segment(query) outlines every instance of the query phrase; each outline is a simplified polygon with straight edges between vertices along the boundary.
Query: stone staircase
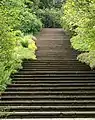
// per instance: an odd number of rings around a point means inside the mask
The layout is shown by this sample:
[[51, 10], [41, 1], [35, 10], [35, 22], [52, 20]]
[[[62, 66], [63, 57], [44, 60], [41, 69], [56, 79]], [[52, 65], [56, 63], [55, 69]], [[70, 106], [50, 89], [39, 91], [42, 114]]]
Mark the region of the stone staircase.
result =
[[29, 60], [24, 60], [23, 65], [23, 69], [21, 70], [16, 74], [12, 76], [13, 80], [12, 84], [8, 86], [5, 92], [1, 94], [0, 107], [5, 106], [7, 110], [8, 115], [7, 118], [61, 118], [95, 118], [95, 70], [91, 71], [89, 67], [82, 63], [81, 63], [75, 59], [78, 53], [72, 49], [70, 43], [69, 38], [62, 29], [43, 29], [38, 37], [38, 40], [36, 41], [38, 48], [37, 54], [38, 60], [33, 61]]

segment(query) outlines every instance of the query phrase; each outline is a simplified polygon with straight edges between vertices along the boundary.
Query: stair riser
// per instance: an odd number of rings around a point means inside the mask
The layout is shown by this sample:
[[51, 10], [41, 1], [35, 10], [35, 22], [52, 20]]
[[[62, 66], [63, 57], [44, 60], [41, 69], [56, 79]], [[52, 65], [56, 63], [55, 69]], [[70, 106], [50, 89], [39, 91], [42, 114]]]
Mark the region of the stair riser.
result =
[[49, 84], [47, 83], [51, 84], [55, 84], [56, 82], [56, 84], [60, 83], [65, 84], [63, 83], [68, 83], [68, 82], [72, 84], [72, 83], [76, 83], [74, 82], [81, 84], [79, 83], [84, 83], [82, 84], [86, 83], [90, 84], [91, 83], [95, 83], [95, 80], [90, 82], [91, 81], [81, 81], [83, 80], [79, 81], [78, 80], [68, 81], [70, 80], [64, 81], [65, 80], [61, 81], [57, 82], [59, 81], [48, 81], [48, 80], [44, 82], [44, 81], [37, 80], [33, 81], [32, 80], [30, 81], [26, 80], [28, 81], [17, 80], [19, 81], [16, 80], [16, 81], [11, 82], [14, 84]]
[[21, 79], [25, 80], [23, 79], [31, 80], [29, 79], [33, 80], [31, 79], [35, 80], [39, 80], [37, 79], [42, 80], [44, 79], [45, 81], [45, 79], [48, 80], [49, 80], [49, 76], [50, 78], [50, 80], [55, 80], [53, 79], [58, 80], [58, 79], [61, 80], [63, 79], [64, 80], [94, 80], [95, 79], [93, 75], [91, 75], [87, 74], [87, 77], [84, 73], [84, 75], [80, 75], [74, 74], [76, 75], [68, 75], [70, 74], [66, 75], [62, 74], [64, 75], [52, 75], [50, 74], [46, 75], [48, 74], [44, 75], [46, 74], [41, 75], [35, 74], [36, 75], [32, 74], [28, 75], [21, 74], [21, 75], [18, 74], [11, 77], [15, 80], [15, 79], [18, 80], [16, 79]]
[[[17, 115], [13, 114], [11, 116], [11, 112], [10, 115], [7, 117], [11, 119], [12, 118], [17, 118], [15, 119], [19, 118], [25, 118], [23, 119], [27, 118], [25, 119], [30, 118], [39, 118], [37, 119], [42, 118], [66, 118], [64, 119], [69, 118], [95, 118], [95, 114], [91, 113], [93, 114], [89, 113], [91, 114], [81, 114], [83, 113], [79, 114], [67, 114], [69, 113], [65, 114], [67, 113], [61, 114], [63, 113], [57, 114], [45, 114], [47, 115], [43, 114], [26, 114], [28, 115], [22, 114], [15, 114]], [[22, 117], [22, 116], [23, 116], [24, 117]]]
[[30, 109], [31, 108], [27, 109], [24, 108], [20, 109], [15, 108], [17, 109], [10, 109], [10, 112], [14, 112], [12, 111], [16, 112], [14, 111], [19, 112], [25, 112], [25, 111], [29, 112], [33, 111], [34, 112], [40, 112], [38, 111], [43, 112], [47, 112], [54, 111], [52, 112], [56, 111], [54, 112], [59, 111], [57, 112], [61, 111], [60, 112], [70, 111], [68, 112], [73, 111], [82, 111], [80, 112], [84, 111], [82, 112], [86, 111], [90, 112], [91, 110], [91, 112], [95, 111], [95, 108], [87, 108], [89, 109], [85, 108], [68, 108], [70, 107], [67, 108], [63, 107], [65, 108], [61, 108], [57, 107], [59, 108], [53, 108], [51, 107], [46, 109], [44, 108], [36, 108], [32, 109], [34, 108]]
[[66, 101], [71, 100], [95, 100], [95, 95], [94, 97], [90, 96], [91, 97], [86, 96], [82, 97], [84, 96], [76, 97], [78, 96], [75, 97], [71, 96], [73, 97], [69, 96], [69, 97], [66, 96], [62, 98], [58, 97], [60, 98], [56, 97], [51, 97], [53, 98], [49, 97], [47, 97], [43, 98], [45, 97], [41, 97], [37, 98], [39, 97], [26, 98], [26, 95], [23, 99], [22, 96], [18, 97], [20, 98], [13, 97], [9, 98], [11, 97], [2, 97], [2, 100], [16, 100], [14, 101], [19, 100], [30, 100], [28, 101], [33, 100], [46, 100], [44, 99], [48, 100], [46, 99], [51, 100], [68, 100]]
[[27, 98], [28, 95], [33, 96], [40, 95], [41, 96], [48, 95], [46, 96], [53, 95], [57, 95], [55, 96], [60, 95], [59, 97], [62, 95], [69, 95], [67, 96], [71, 95], [73, 96], [77, 95], [75, 96], [81, 95], [79, 96], [85, 95], [86, 96], [91, 95], [95, 95], [95, 91], [94, 93], [81, 93], [83, 92], [77, 93], [56, 93], [58, 94], [54, 93], [56, 94], [52, 93], [31, 93], [33, 92], [29, 93], [23, 93], [23, 94], [19, 92], [19, 93], [14, 94], [13, 92], [13, 94], [11, 93], [8, 94], [4, 93], [3, 92], [2, 96], [12, 96], [10, 97], [15, 96], [15, 97], [18, 96], [26, 96]]
[[77, 106], [93, 106], [94, 105], [95, 107], [95, 102], [91, 103], [90, 102], [84, 103], [86, 102], [80, 103], [76, 102], [78, 101], [74, 102], [70, 102], [66, 103], [67, 102], [61, 103], [63, 102], [59, 103], [60, 102], [53, 103], [55, 102], [49, 103], [43, 103], [45, 102], [41, 103], [36, 102], [38, 103], [33, 102], [35, 103], [31, 102], [27, 103], [29, 102], [26, 103], [25, 101], [23, 102], [16, 102], [16, 99], [15, 102], [11, 101], [11, 103], [7, 103], [9, 102], [6, 103], [7, 100], [6, 99], [5, 103], [0, 103], [0, 106], [31, 106], [29, 105], [34, 106], [54, 106], [52, 105], [57, 106], [55, 105], [59, 106], [57, 105], [62, 106], [73, 106], [71, 107], [75, 106], [79, 107]]
[[[61, 88], [57, 89], [56, 88], [54, 89], [55, 88], [50, 89], [50, 88], [45, 89], [45, 88], [42, 89], [38, 87], [39, 88], [27, 88], [21, 87], [22, 88], [17, 87], [19, 88], [15, 87], [14, 88], [12, 87], [9, 88], [5, 91], [9, 92], [7, 91], [12, 92], [16, 92], [14, 91], [22, 92], [20, 91], [24, 92], [25, 91], [30, 92], [31, 91], [32, 92], [36, 90], [35, 89], [37, 90], [36, 91], [60, 91], [58, 92], [63, 91], [68, 91], [66, 90], [71, 91], [76, 91], [80, 90], [76, 88], [75, 90], [75, 87], [68, 89], [69, 88], [65, 89], [64, 88], [62, 89], [63, 88], [59, 89]], [[80, 88], [81, 91], [88, 91], [92, 90], [95, 91], [95, 88], [88, 87], [90, 88], [88, 89], [85, 87]]]
[[59, 68], [64, 68], [62, 69], [67, 68], [77, 68], [75, 67], [84, 68], [84, 66], [87, 70], [88, 67], [90, 71], [91, 70], [90, 67], [83, 65], [85, 66], [78, 65], [77, 66], [73, 65], [23, 65], [23, 68], [54, 68], [58, 67]]
[[11, 87], [71, 87], [69, 86], [75, 87], [73, 86], [78, 87], [95, 87], [95, 83], [93, 86], [93, 83], [88, 85], [86, 84], [62, 84], [64, 85], [60, 84], [62, 85], [54, 84], [56, 85], [52, 84], [54, 85], [50, 84], [40, 84], [42, 85], [38, 84], [30, 84], [32, 85], [28, 84], [15, 84], [7, 86], [10, 88]]

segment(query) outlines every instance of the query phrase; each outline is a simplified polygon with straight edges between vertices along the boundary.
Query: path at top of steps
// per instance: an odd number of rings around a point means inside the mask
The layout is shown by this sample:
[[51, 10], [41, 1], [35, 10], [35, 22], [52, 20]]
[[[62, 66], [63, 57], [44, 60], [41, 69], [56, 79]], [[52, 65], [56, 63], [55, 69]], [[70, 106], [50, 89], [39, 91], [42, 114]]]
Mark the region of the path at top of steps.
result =
[[[5, 107], [6, 110], [8, 115], [7, 118], [24, 118], [24, 119], [28, 118], [32, 119], [33, 118], [83, 118], [95, 118], [95, 70], [91, 71], [89, 66], [86, 65], [76, 60], [76, 55], [77, 57], [78, 52], [74, 51], [71, 47], [69, 38], [66, 34], [62, 29], [43, 29], [39, 35], [37, 40], [36, 42], [38, 47], [37, 56], [38, 60], [33, 61], [29, 60], [25, 60], [22, 65], [23, 65], [23, 69], [19, 71], [19, 72], [12, 76], [13, 80], [12, 84], [8, 85], [6, 91], [2, 93], [0, 101], [0, 108]], [[4, 113], [4, 111], [3, 110], [0, 114]]]
[[71, 48], [71, 44], [70, 43], [69, 38], [66, 34], [62, 29], [57, 29], [47, 28], [42, 30], [40, 36], [39, 34], [38, 38], [36, 42], [38, 47], [37, 56], [38, 60], [62, 60], [67, 59], [65, 60], [70, 59], [68, 60], [76, 59], [77, 53], [76, 51]]

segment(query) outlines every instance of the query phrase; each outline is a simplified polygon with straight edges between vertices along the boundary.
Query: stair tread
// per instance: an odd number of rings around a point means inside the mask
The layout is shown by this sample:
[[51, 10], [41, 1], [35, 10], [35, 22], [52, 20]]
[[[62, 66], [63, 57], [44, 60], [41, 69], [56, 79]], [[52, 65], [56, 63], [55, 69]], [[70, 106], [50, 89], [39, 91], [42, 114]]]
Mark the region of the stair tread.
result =
[[[37, 108], [60, 108], [58, 109], [63, 108], [90, 108], [88, 109], [93, 108], [95, 108], [95, 104], [94, 106], [85, 106], [87, 105], [81, 106], [72, 106], [68, 105], [70, 106], [8, 106], [8, 109], [11, 108], [9, 109], [13, 108], [18, 109], [19, 108], [28, 109], [32, 108], [30, 109]], [[0, 106], [0, 107], [4, 107], [5, 106]], [[63, 111], [64, 111], [64, 110], [63, 109]], [[90, 110], [89, 109], [89, 111], [90, 111]], [[92, 109], [92, 111], [93, 111], [93, 110]]]

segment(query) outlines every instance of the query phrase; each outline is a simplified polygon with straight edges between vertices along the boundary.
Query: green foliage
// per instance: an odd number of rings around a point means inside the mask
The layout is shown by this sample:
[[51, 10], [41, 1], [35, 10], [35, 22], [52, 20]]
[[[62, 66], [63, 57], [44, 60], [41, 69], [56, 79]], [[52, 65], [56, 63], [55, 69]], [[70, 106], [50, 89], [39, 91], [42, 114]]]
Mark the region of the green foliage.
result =
[[18, 58], [21, 59], [35, 59], [33, 60], [37, 59], [35, 53], [35, 52], [37, 49], [35, 42], [35, 41], [32, 40], [32, 36], [30, 35], [26, 35], [28, 36], [24, 36], [24, 38], [20, 41], [19, 46], [15, 48], [17, 55], [18, 53]]
[[61, 27], [60, 23], [61, 11], [59, 9], [55, 9], [53, 8], [51, 9], [46, 9], [44, 10], [40, 9], [37, 14], [38, 17], [39, 15], [39, 19], [40, 17], [42, 22], [44, 26], [44, 27], [49, 28], [54, 28]]
[[40, 0], [40, 8], [42, 9], [49, 8], [49, 9], [53, 7], [54, 4], [53, 3], [54, 0]]
[[5, 107], [0, 107], [0, 118], [8, 119], [7, 118], [8, 115], [9, 117], [10, 113], [9, 114], [10, 109], [7, 105], [7, 107], [3, 106]]
[[56, 8], [61, 8], [62, 4], [64, 1], [65, 0], [40, 0], [39, 8], [44, 9], [49, 8], [47, 9]]
[[[37, 8], [38, 10], [40, 5], [40, 0], [25, 0], [28, 1], [28, 8], [31, 8], [32, 10], [32, 11], [36, 12]], [[29, 7], [30, 6], [32, 7]]]
[[30, 0], [24, 0], [19, 2], [22, 3], [23, 1], [23, 5], [21, 9], [20, 7], [20, 13], [18, 18], [20, 23], [18, 26], [16, 24], [16, 29], [20, 29], [22, 33], [23, 32], [25, 34], [31, 33], [32, 34], [36, 34], [39, 30], [40, 32], [41, 27], [42, 29], [42, 24], [39, 18], [35, 15], [35, 11], [36, 9], [34, 3]]
[[40, 32], [41, 27], [42, 29], [42, 24], [40, 20], [40, 18], [39, 20], [35, 14], [33, 14], [27, 10], [23, 12], [21, 18], [21, 23], [20, 30], [25, 33], [29, 33], [36, 34], [39, 30]]
[[[91, 58], [92, 55], [94, 52], [93, 52], [95, 49], [95, 23], [94, 25], [95, 21], [95, 0], [76, 0], [78, 1], [72, 0], [67, 0], [66, 4], [62, 8], [63, 11], [64, 9], [64, 16], [61, 18], [62, 22], [63, 25], [66, 30], [74, 31], [72, 32], [72, 36], [73, 35], [71, 39], [71, 43], [74, 49], [81, 51], [86, 51], [89, 53], [83, 53], [85, 54], [80, 55], [78, 58], [83, 61], [83, 58], [85, 63], [88, 63], [87, 58], [87, 54], [88, 54], [88, 59], [90, 58], [89, 64], [91, 63], [90, 67], [91, 66], [92, 67], [92, 63], [94, 58], [92, 56]], [[95, 66], [95, 62], [93, 65], [94, 66]]]
[[7, 0], [3, 0], [1, 1], [0, 2], [0, 17], [1, 15], [0, 24], [0, 91], [6, 88], [6, 84], [10, 83], [10, 79], [11, 80], [9, 77], [13, 69], [13, 65], [11, 63], [15, 60], [13, 60], [12, 56], [14, 52], [15, 44], [16, 46], [16, 40], [19, 38], [16, 35], [16, 30], [12, 30], [17, 26], [19, 26], [20, 23], [18, 19], [20, 12], [21, 7], [22, 9], [23, 3], [22, 4], [18, 3], [21, 1], [17, 1], [17, 2], [13, 0], [5, 1]]
[[[30, 21], [27, 25], [26, 21], [24, 24], [23, 22], [23, 28], [22, 25], [22, 21], [26, 19], [25, 8], [26, 10], [26, 12], [28, 12], [26, 7], [25, 6], [25, 0], [3, 0], [1, 1], [0, 2], [0, 91], [3, 91], [6, 87], [7, 85], [11, 83], [11, 80], [10, 75], [13, 73], [17, 72], [17, 69], [22, 68], [21, 63], [23, 58], [30, 59], [36, 59], [35, 53], [35, 49], [32, 49], [26, 48], [19, 42], [24, 39], [24, 35], [26, 32], [30, 32], [34, 33], [38, 31], [41, 28], [37, 27], [41, 25], [38, 24], [42, 24], [39, 21], [38, 19], [38, 22], [36, 16], [31, 13], [33, 12], [26, 13], [33, 17], [30, 19], [27, 14], [27, 20], [31, 21], [32, 20], [31, 26], [30, 25]], [[29, 27], [29, 30], [27, 30], [24, 31], [24, 26], [26, 29]], [[19, 30], [21, 29], [24, 33], [23, 33]], [[30, 27], [33, 27], [33, 28], [30, 29]], [[35, 44], [31, 45], [34, 46], [34, 45]], [[24, 15], [25, 13], [25, 17]], [[33, 20], [34, 18], [34, 22]], [[34, 48], [33, 46], [32, 48]]]
[[42, 22], [45, 28], [46, 27], [47, 29], [47, 27], [50, 28], [57, 28], [61, 27], [60, 21], [61, 13], [61, 9], [60, 9], [62, 5], [63, 0], [40, 0], [39, 8], [41, 8], [37, 11], [37, 15], [40, 19], [41, 17]]
[[95, 68], [95, 51], [91, 51], [89, 52], [80, 54], [78, 57], [78, 60], [84, 63], [85, 63], [91, 67], [91, 69]]
[[[60, 9], [62, 5], [63, 0], [57, 0], [59, 1], [55, 0], [26, 0], [26, 4], [27, 8], [30, 8], [35, 15], [36, 13], [37, 18], [40, 18], [41, 22], [42, 20], [43, 26], [44, 27], [61, 27], [60, 23], [61, 11]], [[41, 26], [40, 22], [38, 22], [40, 24], [37, 24]], [[34, 27], [36, 26], [32, 27], [33, 29], [37, 27]], [[27, 21], [26, 18], [25, 21]], [[32, 15], [31, 18], [32, 20]], [[35, 23], [37, 23], [36, 21]], [[38, 26], [37, 28], [39, 28]], [[28, 28], [29, 30], [29, 27]]]
[[15, 49], [18, 55], [17, 57], [20, 59], [32, 59], [36, 60], [36, 58], [35, 51], [30, 50], [32, 49], [21, 47], [23, 46], [20, 46]]
[[63, 0], [61, 0], [58, 2], [55, 1], [57, 0], [27, 0], [25, 1], [30, 1], [30, 5], [29, 3], [28, 5], [32, 10], [34, 14], [36, 14], [37, 17], [40, 18], [41, 22], [42, 20], [43, 26], [44, 27], [61, 27], [60, 23], [61, 11], [60, 9], [62, 5]]

